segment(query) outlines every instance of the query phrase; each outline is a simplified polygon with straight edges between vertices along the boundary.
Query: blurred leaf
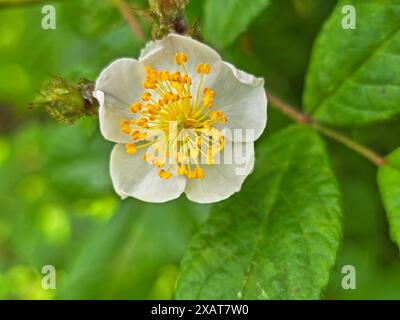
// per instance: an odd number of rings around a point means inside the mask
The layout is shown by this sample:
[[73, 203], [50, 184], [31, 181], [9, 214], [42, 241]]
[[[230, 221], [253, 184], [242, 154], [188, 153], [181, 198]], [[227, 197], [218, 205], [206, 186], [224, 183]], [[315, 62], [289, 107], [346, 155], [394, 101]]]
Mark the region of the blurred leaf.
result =
[[[347, 0], [339, 2], [332, 15], [322, 30], [315, 45], [311, 63], [309, 70], [304, 98], [305, 109], [321, 121], [338, 125], [355, 125], [390, 119], [400, 113], [400, 66], [400, 57], [398, 50], [400, 43], [400, 35], [398, 19], [400, 12], [400, 1], [382, 0]], [[351, 5], [355, 7], [357, 19], [356, 30], [346, 30], [342, 28], [342, 20], [345, 16], [341, 9], [346, 5]]]
[[8, 159], [10, 152], [10, 148], [9, 144], [7, 140], [1, 136], [0, 137], [0, 166]]
[[112, 145], [103, 139], [97, 130], [94, 130], [89, 126], [94, 124], [96, 129], [98, 119], [86, 117], [79, 120], [75, 125], [67, 127], [63, 126], [51, 126], [43, 130], [46, 138], [43, 137], [41, 142], [43, 150], [47, 153], [46, 164], [46, 177], [50, 180], [57, 192], [76, 199], [84, 197], [88, 195], [103, 195], [112, 190], [108, 169], [109, 163], [109, 155], [111, 151]]
[[298, 126], [293, 126], [271, 137], [267, 144], [260, 147], [255, 171], [240, 194], [223, 203], [215, 208], [210, 219], [195, 237], [183, 262], [177, 292], [177, 298], [192, 299], [317, 299], [328, 281], [330, 269], [333, 265], [341, 236], [341, 212], [338, 187], [331, 171], [328, 158], [323, 143], [313, 130]]
[[[68, 0], [54, 2], [57, 14], [57, 30], [42, 30], [41, 25], [43, 4], [10, 8], [0, 11], [0, 299], [63, 298], [89, 298], [170, 299], [174, 297], [179, 264], [189, 241], [199, 224], [207, 215], [209, 207], [199, 206], [182, 199], [163, 205], [146, 204], [132, 199], [121, 201], [113, 190], [109, 173], [109, 157], [112, 145], [100, 136], [97, 119], [84, 118], [71, 127], [60, 126], [38, 112], [25, 108], [50, 74], [59, 74], [71, 81], [84, 77], [94, 80], [105, 66], [118, 57], [136, 57], [143, 44], [135, 37], [112, 0]], [[267, 88], [294, 105], [300, 105], [312, 46], [322, 24], [330, 14], [337, 0], [271, 0], [250, 19], [246, 10], [259, 5], [258, 1], [236, 0], [240, 5], [229, 7], [233, 1], [191, 0], [185, 11], [190, 26], [195, 20], [205, 27], [206, 37], [220, 52], [223, 57], [239, 68], [266, 79]], [[332, 141], [327, 142], [344, 198], [344, 238], [328, 286], [321, 297], [329, 299], [399, 299], [400, 277], [400, 262], [397, 246], [390, 240], [387, 221], [376, 181], [376, 168], [362, 158]], [[354, 62], [349, 56], [358, 53], [364, 58], [362, 49], [374, 48], [386, 31], [394, 25], [390, 12], [400, 0], [350, 1], [341, 4], [357, 4], [358, 30], [350, 31], [341, 29], [341, 6], [335, 11], [336, 26], [328, 22], [330, 43], [321, 49], [316, 46], [315, 55], [324, 67], [331, 59], [333, 66], [327, 72], [314, 61], [318, 77], [311, 90], [325, 98], [326, 85], [342, 81], [337, 76], [347, 72]], [[273, 180], [279, 165], [264, 169], [278, 158], [270, 149], [271, 159], [260, 157], [256, 160], [257, 169], [236, 198], [255, 202], [241, 214], [230, 208], [237, 203], [233, 199], [217, 208], [212, 219], [227, 224], [232, 217], [232, 233], [242, 236], [246, 231], [236, 226], [239, 222], [244, 226], [258, 223], [257, 218], [267, 211], [263, 188], [272, 184], [262, 172], [269, 171]], [[283, 291], [291, 288], [283, 286], [298, 276], [307, 281], [313, 277], [313, 269], [307, 266], [299, 271], [298, 263], [306, 251], [301, 246], [313, 242], [319, 244], [320, 238], [288, 244], [284, 229], [270, 246], [288, 255], [271, 287]], [[384, 154], [398, 147], [399, 121], [360, 128], [350, 128], [345, 132], [355, 140]], [[291, 207], [283, 199], [319, 196], [325, 189], [316, 190], [298, 184], [303, 174], [298, 170], [289, 189], [279, 194], [278, 202], [270, 216], [268, 232], [277, 230], [285, 222]], [[398, 178], [395, 160], [379, 172], [379, 184], [391, 219], [396, 221]], [[225, 289], [225, 278], [231, 277], [225, 290], [241, 275], [227, 268], [246, 259], [254, 247], [254, 234], [241, 240], [235, 238], [233, 244], [245, 252], [233, 261], [228, 260], [225, 276], [218, 272], [205, 281], [205, 286], [212, 282], [221, 284], [220, 290]], [[385, 77], [396, 76], [396, 56], [386, 55], [395, 43], [388, 43], [370, 59]], [[57, 272], [57, 291], [42, 290], [40, 268], [46, 264], [55, 265]], [[357, 290], [343, 290], [341, 268], [349, 263], [357, 269]], [[288, 120], [271, 108], [268, 129], [270, 133], [288, 124]], [[379, 88], [375, 84], [361, 93], [356, 90], [349, 98], [363, 102]], [[124, 0], [133, 8], [144, 8], [148, 6], [147, 0]], [[393, 99], [398, 82], [382, 84]], [[141, 25], [150, 36], [151, 23], [140, 18]], [[207, 243], [196, 259], [206, 256], [212, 246]], [[296, 168], [313, 165], [317, 160], [307, 158], [308, 163], [296, 164]], [[287, 296], [301, 295], [310, 287], [304, 286], [304, 292], [288, 291]], [[290, 220], [287, 230], [291, 233], [298, 226]], [[357, 73], [342, 86], [350, 86], [352, 80], [358, 80]], [[254, 199], [248, 195], [247, 183], [253, 188]], [[307, 151], [311, 145], [294, 137], [293, 142], [301, 141]], [[268, 247], [260, 246], [259, 250], [271, 255]], [[309, 179], [311, 183], [322, 178], [317, 174]], [[230, 30], [242, 25], [247, 20], [242, 31]], [[200, 268], [198, 284], [206, 271]], [[226, 244], [233, 237], [227, 229]], [[251, 212], [251, 209], [265, 206], [263, 210]], [[308, 224], [310, 217], [304, 215], [304, 225]], [[388, 25], [376, 24], [380, 18]], [[289, 260], [296, 254], [296, 259], [293, 265]], [[213, 5], [220, 11], [209, 12]], [[262, 138], [268, 144], [269, 133]], [[206, 288], [202, 296], [209, 298]], [[214, 246], [219, 246], [223, 240], [219, 239]], [[5, 0], [15, 6], [17, 1]], [[221, 262], [228, 254], [223, 252]], [[381, 62], [383, 53], [387, 61]], [[238, 8], [240, 12], [232, 19]]]
[[[232, 45], [223, 50], [222, 54], [225, 59], [241, 69], [266, 79], [267, 88], [294, 105], [301, 105], [301, 98], [303, 93], [304, 81], [314, 40], [320, 29], [321, 24], [329, 15], [335, 4], [335, 0], [298, 0], [294, 1], [270, 0], [268, 7], [251, 24], [246, 32]], [[275, 125], [279, 122], [278, 115], [272, 114], [270, 125]]]
[[0, 8], [10, 7], [24, 5], [32, 5], [39, 4], [43, 3], [43, 0], [0, 0]]
[[68, 218], [65, 212], [62, 208], [54, 206], [47, 205], [40, 210], [40, 214], [38, 224], [39, 224], [39, 228], [44, 235], [48, 241], [56, 244], [65, 243], [68, 239], [70, 235], [70, 226]]
[[[77, 35], [92, 36], [100, 36], [110, 31], [122, 23], [122, 18], [120, 13], [115, 5], [113, 0], [100, 1], [96, 0], [90, 0], [78, 1], [74, 0], [64, 6], [61, 13], [67, 24]], [[70, 19], [74, 16], [79, 19], [79, 23], [77, 23], [76, 19]]]
[[[105, 66], [115, 59], [124, 56], [136, 56], [143, 44], [135, 37], [112, 1], [79, 0], [55, 1], [54, 4], [57, 15], [57, 28], [53, 30], [42, 30], [41, 23], [43, 16], [40, 5], [12, 8], [5, 10], [0, 10], [0, 75], [0, 102], [12, 103], [25, 108], [39, 90], [43, 82], [52, 74], [59, 74], [68, 79], [74, 81], [83, 77], [94, 80]], [[134, 1], [131, 6], [138, 5], [138, 1]]]
[[385, 165], [379, 168], [378, 176], [378, 180], [383, 201], [386, 209], [390, 227], [391, 236], [393, 240], [400, 248], [400, 149], [398, 149], [388, 157], [388, 164]]
[[41, 285], [41, 274], [37, 271], [27, 266], [23, 265], [17, 265], [7, 271], [6, 276], [11, 297], [16, 298], [24, 299], [43, 300], [50, 299], [54, 293], [50, 290], [45, 290]]
[[249, 1], [235, 0], [226, 0], [222, 1], [214, 0], [205, 0], [205, 16], [204, 29], [205, 37], [214, 45], [218, 48], [224, 48], [230, 44], [243, 32], [244, 32], [253, 19], [257, 17], [265, 8], [269, 4], [269, 0], [253, 0]]
[[[358, 155], [336, 143], [330, 143], [329, 147], [334, 169], [340, 183], [340, 188], [343, 195], [343, 224], [344, 228], [343, 241], [340, 247], [336, 264], [332, 271], [329, 284], [323, 295], [323, 299], [338, 299], [342, 300], [355, 299], [399, 299], [400, 295], [398, 290], [400, 283], [398, 272], [400, 265], [400, 260], [398, 256], [398, 250], [389, 237], [387, 226], [387, 221], [379, 194], [379, 190], [376, 181], [376, 167]], [[356, 290], [343, 290], [342, 283], [343, 276], [342, 267], [350, 264], [356, 268]]]
[[[116, 298], [131, 299], [136, 299], [148, 297], [172, 297], [170, 293], [174, 287], [175, 279], [171, 279], [186, 249], [187, 244], [197, 224], [205, 218], [208, 207], [191, 204], [186, 199], [182, 199], [161, 205], [147, 204], [130, 199], [123, 202], [120, 210], [107, 225], [93, 233], [89, 240], [71, 263], [71, 267], [58, 291], [58, 298], [67, 299], [112, 299]], [[97, 290], [101, 286], [103, 290]]]

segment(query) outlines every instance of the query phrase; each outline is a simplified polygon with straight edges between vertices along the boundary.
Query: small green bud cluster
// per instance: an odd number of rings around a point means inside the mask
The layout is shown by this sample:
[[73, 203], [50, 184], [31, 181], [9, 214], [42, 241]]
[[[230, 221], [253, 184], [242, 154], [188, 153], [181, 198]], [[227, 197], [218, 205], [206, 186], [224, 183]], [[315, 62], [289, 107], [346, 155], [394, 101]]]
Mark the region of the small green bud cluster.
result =
[[94, 99], [92, 95], [94, 87], [94, 83], [86, 79], [81, 79], [75, 83], [67, 81], [59, 76], [53, 76], [51, 81], [44, 85], [36, 99], [30, 105], [31, 107], [42, 108], [52, 116], [57, 122], [69, 125], [73, 123], [81, 117], [91, 115], [97, 115], [98, 109], [98, 104], [96, 99]]

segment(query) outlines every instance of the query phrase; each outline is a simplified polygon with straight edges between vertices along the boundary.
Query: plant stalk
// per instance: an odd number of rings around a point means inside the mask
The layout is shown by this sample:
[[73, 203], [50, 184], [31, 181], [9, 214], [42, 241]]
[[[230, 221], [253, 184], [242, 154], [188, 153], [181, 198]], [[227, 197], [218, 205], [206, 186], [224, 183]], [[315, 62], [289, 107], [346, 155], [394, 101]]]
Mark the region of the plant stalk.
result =
[[297, 110], [293, 107], [287, 104], [277, 97], [272, 94], [268, 94], [269, 101], [271, 106], [287, 116], [296, 122], [303, 125], [309, 126], [315, 129], [319, 132], [328, 137], [344, 145], [348, 148], [354, 151], [364, 157], [370, 161], [375, 165], [379, 167], [387, 163], [386, 159], [374, 151], [365, 146], [358, 143], [345, 135], [318, 122], [310, 116], [303, 113]]
[[134, 15], [132, 10], [126, 1], [122, 0], [114, 0], [114, 2], [121, 14], [128, 24], [129, 25], [132, 32], [140, 41], [144, 42], [146, 38], [145, 33], [140, 25], [140, 24]]

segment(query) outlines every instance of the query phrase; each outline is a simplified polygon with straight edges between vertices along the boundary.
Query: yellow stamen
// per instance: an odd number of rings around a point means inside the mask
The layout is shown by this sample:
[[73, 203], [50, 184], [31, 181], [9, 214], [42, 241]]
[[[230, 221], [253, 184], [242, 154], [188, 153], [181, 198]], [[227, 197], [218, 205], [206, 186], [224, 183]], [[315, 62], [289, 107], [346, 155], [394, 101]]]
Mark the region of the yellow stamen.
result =
[[221, 111], [213, 111], [210, 116], [211, 121], [214, 123], [219, 123], [217, 122], [225, 123], [227, 122], [227, 118], [223, 112]]
[[144, 92], [142, 96], [142, 100], [146, 102], [150, 101], [152, 95], [150, 95], [152, 94], [148, 92]]
[[155, 89], [157, 88], [156, 83], [157, 82], [152, 81], [148, 81], [148, 80], [144, 82], [143, 85], [145, 89]]
[[140, 103], [133, 103], [130, 108], [131, 112], [135, 114], [136, 113], [137, 113], [142, 109], [143, 105]]
[[148, 128], [148, 120], [147, 118], [143, 118], [143, 117], [139, 119], [136, 123], [139, 127], [146, 128]]
[[172, 173], [163, 169], [161, 169], [158, 174], [160, 178], [167, 180], [171, 178], [173, 176]]
[[195, 169], [196, 177], [199, 179], [203, 179], [205, 176], [204, 170], [202, 168], [198, 167]]
[[120, 125], [121, 129], [121, 132], [125, 134], [130, 134], [131, 130], [130, 123], [128, 120], [123, 120], [125, 121], [122, 121]]
[[136, 153], [137, 152], [136, 147], [134, 143], [127, 143], [126, 146], [126, 151], [128, 154], [132, 154], [131, 155]]
[[165, 161], [158, 160], [154, 160], [153, 165], [154, 163], [154, 166], [162, 168], [160, 167], [163, 167], [165, 165]]
[[[224, 148], [224, 140], [221, 132], [211, 126], [216, 123], [227, 123], [227, 118], [221, 110], [213, 111], [212, 107], [214, 103], [216, 94], [211, 88], [203, 86], [206, 76], [211, 73], [211, 65], [202, 63], [197, 66], [197, 71], [201, 76], [200, 80], [196, 85], [196, 92], [192, 93], [192, 79], [189, 75], [187, 66], [188, 58], [182, 51], [175, 54], [175, 62], [182, 69], [172, 72], [166, 70], [158, 71], [146, 65], [146, 75], [143, 85], [145, 90], [141, 97], [142, 103], [136, 101], [129, 107], [132, 113], [140, 115], [139, 119], [131, 119], [121, 122], [121, 131], [129, 135], [135, 143], [126, 143], [126, 150], [127, 154], [134, 154], [140, 149], [149, 148], [143, 156], [143, 160], [152, 165], [160, 168], [158, 175], [163, 179], [171, 179], [175, 164], [177, 174], [193, 179], [204, 179], [206, 174], [199, 164], [200, 156], [205, 156], [206, 164], [210, 165], [214, 163], [214, 155], [218, 154]], [[165, 135], [166, 146], [161, 149], [161, 135], [157, 133], [160, 129]], [[170, 132], [170, 125], [171, 121], [177, 122], [177, 126], [174, 132]], [[173, 160], [177, 162], [166, 167], [168, 160]], [[148, 140], [149, 135], [155, 139]], [[186, 128], [189, 133], [184, 134]]]
[[176, 63], [179, 65], [181, 65], [187, 62], [188, 59], [185, 53], [177, 53], [175, 59], [176, 57]]
[[182, 164], [178, 169], [178, 174], [182, 176], [187, 175], [187, 171], [186, 167]]
[[145, 132], [141, 132], [137, 130], [133, 132], [132, 131], [131, 136], [134, 141], [142, 140], [146, 138], [147, 137], [147, 133]]
[[211, 66], [208, 64], [199, 64], [197, 68], [197, 72], [200, 74], [208, 75], [211, 71]]

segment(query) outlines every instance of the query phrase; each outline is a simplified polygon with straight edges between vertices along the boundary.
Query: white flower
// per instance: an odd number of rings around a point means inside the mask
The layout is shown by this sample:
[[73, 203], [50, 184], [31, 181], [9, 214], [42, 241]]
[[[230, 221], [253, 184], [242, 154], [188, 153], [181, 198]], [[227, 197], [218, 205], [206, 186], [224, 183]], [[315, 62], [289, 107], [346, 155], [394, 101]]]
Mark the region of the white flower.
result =
[[[213, 49], [191, 38], [171, 34], [162, 40], [149, 43], [142, 52], [139, 60], [125, 58], [115, 61], [102, 72], [97, 81], [94, 95], [100, 102], [99, 116], [101, 132], [106, 139], [116, 143], [111, 155], [110, 170], [115, 191], [123, 198], [132, 197], [149, 202], [163, 202], [176, 199], [184, 192], [190, 200], [201, 203], [217, 202], [227, 198], [239, 191], [247, 175], [252, 172], [254, 164], [254, 141], [259, 138], [266, 126], [267, 99], [263, 80], [238, 70], [234, 66], [222, 61], [220, 57]], [[240, 150], [246, 150], [243, 163], [229, 162], [226, 150], [243, 153]], [[241, 128], [244, 134], [228, 135], [227, 131]], [[245, 134], [246, 129], [251, 129], [254, 134], [250, 136]], [[174, 132], [171, 122], [176, 125]]]

